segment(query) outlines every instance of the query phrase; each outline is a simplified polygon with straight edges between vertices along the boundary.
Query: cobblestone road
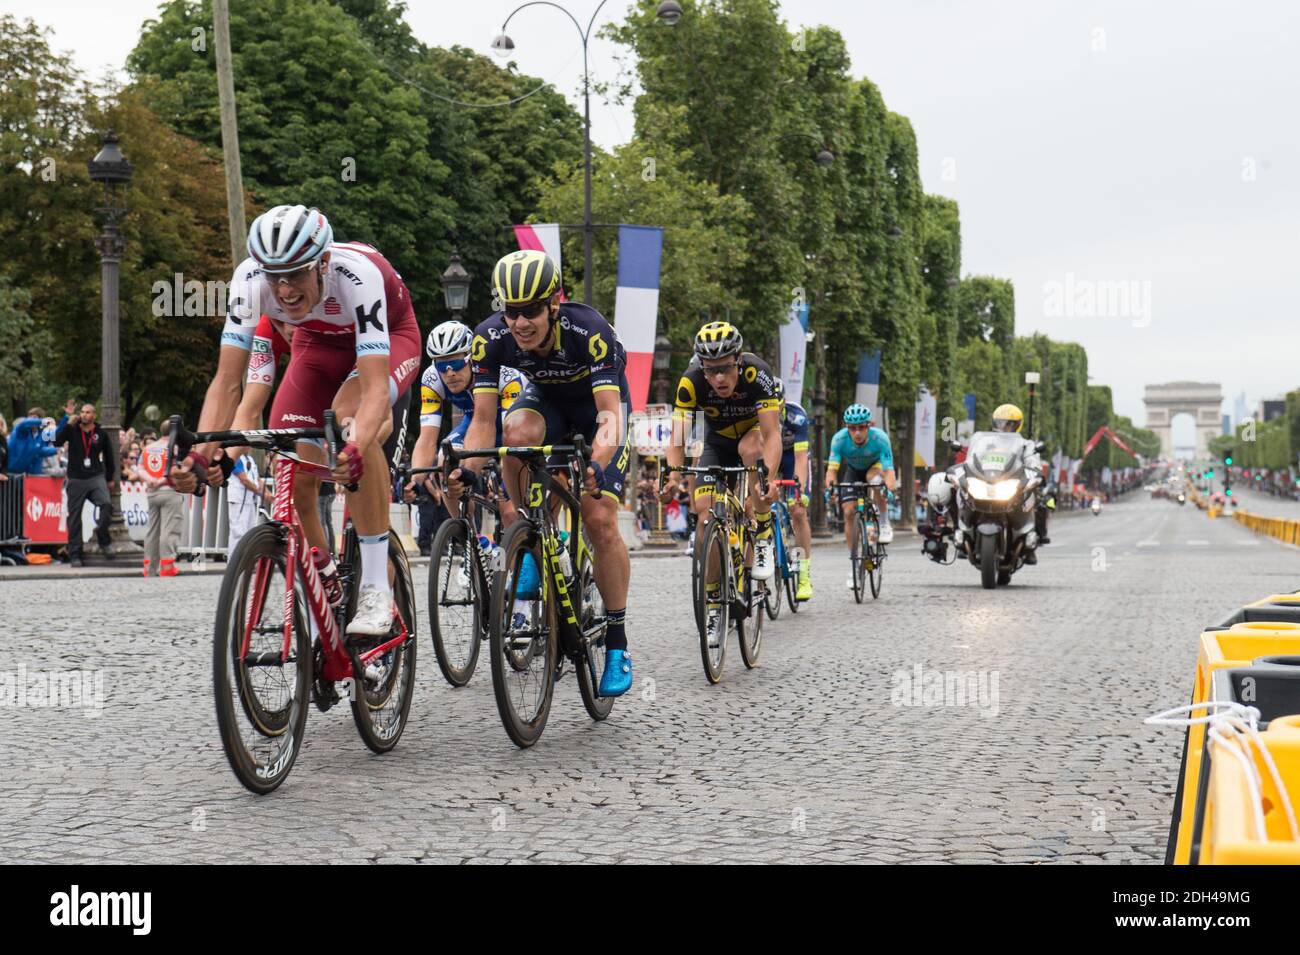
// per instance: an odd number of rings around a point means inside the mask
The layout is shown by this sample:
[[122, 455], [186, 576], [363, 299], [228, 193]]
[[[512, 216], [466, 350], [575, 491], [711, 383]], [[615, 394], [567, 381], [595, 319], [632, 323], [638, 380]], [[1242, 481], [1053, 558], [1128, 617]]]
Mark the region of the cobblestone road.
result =
[[[818, 547], [814, 570], [818, 596], [799, 614], [769, 625], [761, 669], [745, 671], [733, 646], [722, 685], [709, 687], [701, 674], [684, 558], [635, 561], [629, 627], [638, 683], [603, 726], [588, 721], [571, 677], [559, 684], [551, 720], [541, 744], [524, 753], [508, 742], [497, 718], [486, 661], [467, 689], [452, 691], [438, 675], [422, 613], [418, 691], [406, 735], [393, 753], [376, 758], [360, 744], [347, 707], [309, 716], [306, 745], [287, 784], [268, 798], [248, 795], [230, 773], [220, 747], [212, 706], [210, 628], [219, 579], [38, 581], [0, 584], [7, 625], [0, 639], [7, 672], [102, 671], [103, 709], [0, 707], [0, 853], [5, 861], [244, 862], [580, 861], [1160, 862], [1179, 757], [1178, 733], [1144, 727], [1141, 718], [1189, 697], [1198, 631], [1252, 598], [1300, 586], [1300, 552], [1194, 510], [1138, 496], [1133, 501], [1056, 520], [1052, 545], [1007, 588], [986, 593], [969, 565], [938, 567], [923, 559], [913, 538], [894, 545], [881, 599], [858, 607], [845, 587], [840, 550]], [[960, 705], [918, 705], [907, 684], [920, 672], [974, 671], [986, 692]]]

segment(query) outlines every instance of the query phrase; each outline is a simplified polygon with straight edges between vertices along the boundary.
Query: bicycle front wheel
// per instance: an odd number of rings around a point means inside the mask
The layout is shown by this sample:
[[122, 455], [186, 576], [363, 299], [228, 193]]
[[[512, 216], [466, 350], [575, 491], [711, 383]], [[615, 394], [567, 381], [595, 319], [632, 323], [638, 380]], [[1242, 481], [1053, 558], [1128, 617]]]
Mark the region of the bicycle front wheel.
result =
[[[748, 611], [748, 618], [738, 627], [739, 643], [742, 660], [747, 668], [752, 669], [758, 666], [764, 626], [764, 609], [767, 604], [770, 591], [768, 582], [755, 580], [751, 573], [745, 572], [743, 586], [739, 586], [738, 591], [743, 594]], [[747, 550], [752, 556], [754, 546], [752, 542], [747, 546]], [[779, 607], [779, 592], [776, 596]]]
[[868, 525], [862, 514], [858, 513], [854, 518], [856, 531], [854, 544], [851, 550], [851, 562], [854, 598], [857, 603], [862, 603], [865, 597], [866, 581], [866, 556], [868, 544], [867, 537], [867, 531]]
[[428, 606], [433, 646], [440, 670], [448, 683], [455, 687], [464, 687], [473, 675], [479, 655], [486, 618], [483, 607], [486, 601], [481, 589], [477, 543], [471, 534], [467, 522], [459, 519], [443, 521], [434, 537], [428, 584]]
[[763, 589], [761, 606], [757, 608], [760, 612], [765, 611], [769, 620], [777, 620], [782, 610], [780, 580], [788, 580], [790, 555], [786, 545], [786, 539], [781, 523], [774, 514], [772, 524], [772, 539], [775, 569], [775, 576]]
[[[517, 746], [525, 749], [535, 744], [544, 730], [552, 701], [557, 655], [556, 615], [548, 568], [544, 566], [540, 535], [529, 520], [519, 520], [509, 528], [502, 542], [503, 563], [493, 585], [490, 618], [490, 650], [495, 698], [506, 733]], [[540, 579], [538, 593], [521, 595], [519, 585], [526, 555], [531, 555]]]
[[[695, 603], [702, 659], [706, 677], [711, 684], [717, 684], [721, 679], [725, 661], [726, 641], [730, 620], [730, 607], [727, 597], [727, 581], [731, 575], [729, 542], [725, 527], [715, 518], [697, 530], [694, 558]], [[714, 623], [710, 627], [710, 616]]]
[[[392, 586], [394, 612], [389, 637], [381, 638], [385, 643], [405, 634], [403, 640], [381, 653], [352, 653], [354, 675], [350, 695], [354, 719], [360, 736], [368, 748], [377, 753], [386, 753], [397, 744], [406, 724], [414, 690], [416, 655], [416, 613], [413, 587], [405, 551], [395, 534], [389, 533], [388, 575]], [[358, 568], [353, 587], [359, 586], [361, 574]]]
[[217, 721], [227, 759], [238, 780], [253, 793], [266, 794], [277, 788], [287, 777], [300, 749], [305, 727], [311, 680], [311, 654], [305, 594], [296, 586], [293, 601], [293, 635], [286, 655], [284, 646], [286, 549], [279, 524], [263, 524], [250, 531], [241, 541], [225, 571], [218, 600], [214, 638], [214, 686]]

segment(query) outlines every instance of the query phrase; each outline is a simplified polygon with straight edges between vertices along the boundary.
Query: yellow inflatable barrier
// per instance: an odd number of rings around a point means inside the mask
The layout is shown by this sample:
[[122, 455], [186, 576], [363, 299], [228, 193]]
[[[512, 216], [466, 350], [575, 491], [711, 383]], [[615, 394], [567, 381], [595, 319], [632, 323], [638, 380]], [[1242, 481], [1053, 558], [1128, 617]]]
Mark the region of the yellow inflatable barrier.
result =
[[[1276, 781], [1256, 746], [1237, 736], [1214, 748], [1201, 833], [1199, 864], [1220, 864], [1300, 864], [1300, 842], [1286, 815]], [[1259, 736], [1277, 768], [1283, 787], [1287, 789], [1293, 812], [1300, 803], [1300, 715], [1275, 718]], [[1252, 792], [1246, 767], [1229, 749], [1240, 751], [1254, 766], [1259, 780], [1258, 794]], [[1257, 817], [1261, 804], [1264, 830], [1259, 832]]]
[[[1253, 621], [1237, 623], [1225, 629], [1205, 631], [1201, 636], [1191, 703], [1200, 703], [1211, 699], [1213, 674], [1219, 670], [1250, 665], [1253, 660], [1263, 656], [1300, 654], [1300, 622]], [[1171, 853], [1167, 852], [1166, 861], [1175, 864], [1188, 864], [1204, 753], [1205, 725], [1197, 724], [1188, 728], [1185, 740], [1183, 764], [1178, 789], [1177, 822], [1171, 828]], [[1274, 595], [1247, 607], [1251, 608], [1274, 601], [1300, 600], [1300, 594]], [[1295, 789], [1300, 790], [1299, 776]]]

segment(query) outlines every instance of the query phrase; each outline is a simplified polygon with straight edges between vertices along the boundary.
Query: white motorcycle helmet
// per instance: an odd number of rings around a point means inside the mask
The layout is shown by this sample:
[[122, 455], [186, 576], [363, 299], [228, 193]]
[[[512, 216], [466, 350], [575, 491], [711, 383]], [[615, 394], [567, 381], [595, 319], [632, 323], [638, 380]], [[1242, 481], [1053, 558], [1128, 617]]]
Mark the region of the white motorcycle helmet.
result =
[[951, 499], [952, 493], [952, 486], [946, 473], [940, 472], [932, 475], [928, 481], [927, 490], [927, 497], [930, 503], [937, 509], [941, 509], [947, 506]]

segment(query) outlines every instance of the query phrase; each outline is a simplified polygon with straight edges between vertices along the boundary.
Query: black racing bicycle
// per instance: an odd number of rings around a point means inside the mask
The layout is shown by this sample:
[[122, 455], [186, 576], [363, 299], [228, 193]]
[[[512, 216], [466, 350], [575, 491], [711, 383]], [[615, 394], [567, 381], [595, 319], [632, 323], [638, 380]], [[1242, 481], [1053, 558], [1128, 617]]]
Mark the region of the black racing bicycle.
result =
[[751, 669], [758, 666], [762, 643], [764, 608], [768, 593], [768, 582], [754, 580], [748, 570], [752, 564], [756, 524], [745, 512], [748, 476], [756, 472], [762, 491], [767, 473], [761, 463], [755, 467], [683, 467], [683, 472], [714, 476], [714, 501], [711, 518], [697, 527], [692, 566], [692, 595], [705, 674], [710, 683], [717, 684], [722, 676], [729, 633], [735, 630], [744, 664]]
[[868, 585], [874, 600], [879, 596], [883, 578], [883, 563], [887, 556], [885, 546], [879, 539], [879, 514], [869, 494], [874, 486], [864, 482], [843, 482], [836, 485], [840, 490], [848, 490], [855, 498], [854, 514], [849, 518], [855, 526], [850, 555], [855, 602], [863, 603]]
[[[428, 605], [433, 646], [440, 670], [448, 683], [455, 687], [466, 686], [476, 669], [482, 643], [487, 641], [493, 568], [489, 554], [480, 545], [479, 537], [483, 514], [495, 516], [493, 543], [499, 545], [501, 535], [499, 502], [501, 493], [495, 462], [488, 462], [482, 470], [480, 489], [460, 495], [458, 514], [442, 522], [432, 542], [428, 582]], [[454, 463], [450, 441], [443, 441], [443, 464], [437, 467], [411, 469], [405, 472], [411, 476], [433, 472], [442, 476], [441, 486], [445, 489]]]
[[[518, 519], [507, 529], [501, 541], [500, 564], [492, 583], [489, 619], [489, 640], [495, 698], [506, 733], [519, 748], [531, 747], [540, 739], [549, 715], [554, 685], [572, 666], [584, 705], [592, 720], [604, 721], [612, 710], [615, 698], [599, 696], [599, 677], [605, 646], [606, 612], [595, 581], [594, 555], [584, 531], [579, 500], [569, 488], [583, 488], [590, 450], [582, 435], [575, 435], [571, 444], [453, 451], [447, 456], [452, 463], [480, 457], [516, 458], [528, 466], [527, 496]], [[531, 594], [520, 589], [525, 560], [529, 555], [538, 574], [538, 588]]]

